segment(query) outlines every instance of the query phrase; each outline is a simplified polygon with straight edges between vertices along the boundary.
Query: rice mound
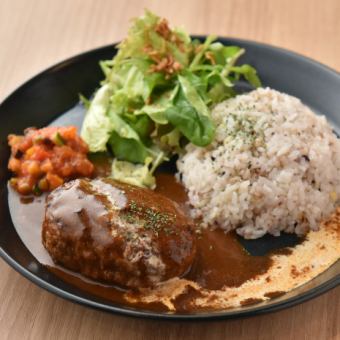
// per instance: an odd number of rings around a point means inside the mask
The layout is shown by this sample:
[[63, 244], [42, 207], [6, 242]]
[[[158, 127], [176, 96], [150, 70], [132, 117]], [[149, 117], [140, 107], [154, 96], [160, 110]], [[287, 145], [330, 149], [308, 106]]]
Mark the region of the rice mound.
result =
[[317, 116], [297, 98], [268, 88], [261, 88], [220, 103], [212, 110], [212, 118], [216, 126], [216, 136], [212, 144], [205, 148], [198, 147], [190, 144], [186, 147], [185, 153], [177, 162], [178, 176], [187, 190], [193, 218], [201, 219], [203, 226], [217, 226], [227, 231], [235, 229], [243, 237], [252, 239], [260, 237], [267, 233], [277, 236], [283, 231], [300, 235], [304, 234], [309, 230], [317, 230], [320, 222], [329, 216], [339, 203], [340, 191], [340, 142], [323, 116]]

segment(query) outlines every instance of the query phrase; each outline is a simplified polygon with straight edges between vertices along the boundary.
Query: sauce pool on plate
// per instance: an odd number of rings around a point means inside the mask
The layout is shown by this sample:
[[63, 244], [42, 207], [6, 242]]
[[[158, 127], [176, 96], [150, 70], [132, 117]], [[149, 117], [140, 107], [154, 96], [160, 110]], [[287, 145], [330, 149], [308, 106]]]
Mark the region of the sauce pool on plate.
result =
[[[218, 290], [224, 286], [237, 287], [246, 281], [266, 272], [271, 265], [272, 261], [269, 255], [263, 256], [252, 256], [242, 247], [234, 233], [225, 233], [219, 229], [212, 230], [208, 229], [203, 230], [197, 229], [197, 255], [190, 270], [185, 274], [184, 278], [197, 283], [202, 287], [209, 290]], [[44, 265], [54, 274], [66, 282], [86, 292], [110, 301], [119, 305], [129, 305], [132, 307], [163, 312], [168, 309], [161, 303], [129, 303], [124, 297], [126, 290], [87, 279], [80, 275], [54, 264], [41, 242], [41, 227], [44, 216], [46, 196], [22, 199], [14, 190], [9, 187], [9, 203], [13, 221], [18, 233], [26, 246], [38, 261]], [[159, 173], [157, 177], [157, 192], [166, 196], [176, 202], [182, 209], [188, 213], [188, 209], [186, 205], [187, 197], [184, 189], [171, 174]], [[189, 288], [187, 294], [181, 295], [175, 302], [177, 310], [190, 312], [188, 301], [200, 292], [192, 293]], [[96, 164], [98, 174], [104, 175], [109, 169], [108, 163], [100, 158], [100, 162]], [[138, 292], [132, 293], [138, 296]]]

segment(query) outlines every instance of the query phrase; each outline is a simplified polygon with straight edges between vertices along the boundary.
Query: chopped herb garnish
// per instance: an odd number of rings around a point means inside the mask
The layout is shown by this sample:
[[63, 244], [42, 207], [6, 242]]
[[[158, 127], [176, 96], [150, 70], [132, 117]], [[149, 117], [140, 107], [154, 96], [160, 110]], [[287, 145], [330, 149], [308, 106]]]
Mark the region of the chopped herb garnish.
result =
[[160, 212], [152, 208], [148, 207], [144, 207], [143, 205], [139, 204], [132, 200], [129, 205], [129, 209], [128, 212], [123, 212], [122, 216], [127, 222], [132, 223], [137, 223], [146, 230], [152, 231], [157, 235], [161, 230], [168, 235], [174, 233], [171, 227], [177, 215], [164, 212]]

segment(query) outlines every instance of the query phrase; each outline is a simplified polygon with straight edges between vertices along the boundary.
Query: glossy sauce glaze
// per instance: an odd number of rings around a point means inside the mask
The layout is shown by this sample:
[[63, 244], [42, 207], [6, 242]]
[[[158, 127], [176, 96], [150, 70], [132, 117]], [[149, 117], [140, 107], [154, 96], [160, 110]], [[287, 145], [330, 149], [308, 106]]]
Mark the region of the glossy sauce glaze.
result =
[[[227, 234], [220, 230], [202, 230], [197, 227], [196, 233], [197, 237], [197, 254], [190, 271], [186, 273], [185, 278], [196, 282], [206, 289], [211, 290], [220, 289], [224, 286], [239, 286], [246, 281], [264, 273], [270, 268], [272, 261], [270, 255], [262, 256], [252, 256], [242, 247], [234, 233]], [[46, 265], [51, 272], [73, 286], [77, 287], [81, 290], [120, 305], [130, 305], [124, 298], [125, 291], [120, 288], [89, 280], [76, 273], [64, 269], [54, 264], [49, 255], [42, 245], [41, 238], [41, 228], [45, 206], [45, 200], [44, 196], [31, 200], [26, 198], [23, 203], [13, 190], [8, 197], [14, 223], [20, 236], [27, 247], [40, 263]], [[157, 175], [157, 191], [178, 203], [184, 211], [188, 211], [186, 204], [187, 197], [184, 189], [175, 179], [174, 175], [161, 173]], [[188, 301], [200, 292], [195, 291], [183, 296], [178, 297], [175, 302], [178, 311], [191, 312]], [[130, 307], [164, 312], [166, 309], [164, 305], [156, 303], [148, 304], [133, 303]]]
[[141, 188], [107, 178], [98, 178], [93, 180], [83, 179], [72, 180], [54, 191], [47, 197], [46, 212], [42, 230], [43, 244], [56, 263], [96, 280], [131, 288], [139, 289], [143, 287], [149, 287], [174, 277], [180, 277], [189, 270], [195, 257], [196, 247], [196, 240], [192, 220], [186, 216], [174, 201], [149, 189]]

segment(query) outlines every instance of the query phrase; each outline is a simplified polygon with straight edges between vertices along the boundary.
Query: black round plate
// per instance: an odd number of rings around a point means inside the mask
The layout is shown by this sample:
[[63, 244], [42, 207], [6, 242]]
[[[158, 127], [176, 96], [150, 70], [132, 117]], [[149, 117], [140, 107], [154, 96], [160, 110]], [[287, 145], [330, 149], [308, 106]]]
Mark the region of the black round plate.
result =
[[[114, 45], [110, 45], [75, 56], [50, 68], [31, 79], [9, 96], [0, 106], [0, 255], [5, 261], [23, 275], [41, 287], [66, 299], [109, 312], [133, 316], [164, 319], [199, 320], [230, 318], [255, 315], [278, 310], [300, 303], [327, 291], [340, 284], [340, 261], [308, 283], [278, 298], [252, 306], [222, 311], [187, 315], [158, 313], [115, 305], [107, 301], [84, 292], [63, 281], [50, 272], [34, 258], [18, 236], [10, 216], [7, 197], [7, 181], [9, 177], [7, 166], [9, 151], [7, 144], [7, 134], [12, 133], [22, 133], [23, 129], [30, 126], [43, 127], [77, 104], [79, 100], [79, 93], [89, 97], [96, 88], [103, 76], [97, 62], [104, 59], [111, 59], [116, 52]], [[340, 75], [327, 67], [297, 54], [271, 46], [243, 40], [219, 38], [221, 42], [228, 45], [237, 45], [245, 48], [246, 52], [241, 60], [256, 67], [264, 85], [296, 96], [318, 113], [323, 113], [332, 124], [336, 133], [340, 133]], [[256, 245], [261, 248], [264, 240]]]

